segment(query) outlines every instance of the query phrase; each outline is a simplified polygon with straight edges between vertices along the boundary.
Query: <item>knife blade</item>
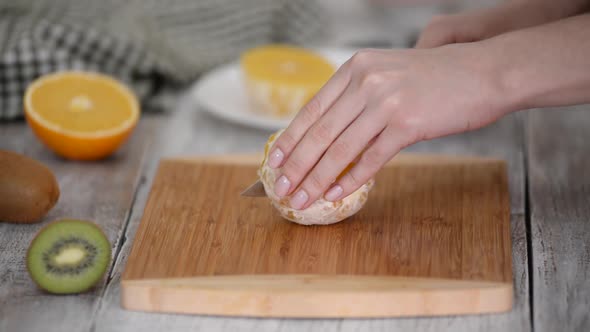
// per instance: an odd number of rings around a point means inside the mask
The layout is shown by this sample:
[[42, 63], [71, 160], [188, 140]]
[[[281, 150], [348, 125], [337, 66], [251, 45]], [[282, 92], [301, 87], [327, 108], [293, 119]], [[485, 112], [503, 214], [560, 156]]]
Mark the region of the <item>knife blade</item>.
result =
[[247, 188], [240, 194], [241, 196], [254, 197], [266, 197], [266, 193], [264, 189], [264, 187], [261, 181], [259, 180], [258, 180]]

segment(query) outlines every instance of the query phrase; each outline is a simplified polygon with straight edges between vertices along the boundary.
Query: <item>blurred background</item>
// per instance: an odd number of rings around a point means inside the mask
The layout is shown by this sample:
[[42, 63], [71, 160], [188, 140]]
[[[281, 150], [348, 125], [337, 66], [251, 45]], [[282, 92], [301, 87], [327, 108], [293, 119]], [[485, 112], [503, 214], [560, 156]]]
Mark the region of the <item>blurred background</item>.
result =
[[128, 84], [141, 99], [145, 111], [166, 109], [166, 102], [174, 92], [180, 91], [199, 78], [201, 74], [223, 63], [235, 60], [244, 50], [258, 45], [279, 42], [309, 46], [366, 48], [412, 47], [420, 31], [434, 15], [451, 13], [495, 4], [498, 0], [315, 0], [130, 0], [126, 1], [112, 0], [0, 0], [0, 120], [22, 120], [22, 96], [28, 84], [37, 77], [57, 70], [70, 69], [81, 69], [97, 71], [112, 75]]

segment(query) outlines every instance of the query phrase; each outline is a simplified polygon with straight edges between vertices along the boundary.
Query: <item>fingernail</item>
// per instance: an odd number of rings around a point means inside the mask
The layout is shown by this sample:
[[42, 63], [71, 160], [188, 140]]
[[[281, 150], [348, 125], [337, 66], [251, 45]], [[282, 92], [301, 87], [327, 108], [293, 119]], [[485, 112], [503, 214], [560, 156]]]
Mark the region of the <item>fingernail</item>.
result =
[[275, 189], [274, 187], [275, 194], [281, 197], [285, 196], [288, 192], [290, 188], [290, 182], [286, 176], [282, 175], [278, 179], [275, 183]]
[[309, 197], [305, 190], [300, 190], [291, 198], [290, 202], [290, 206], [294, 209], [301, 209], [305, 204], [308, 200]]
[[338, 199], [342, 194], [343, 192], [343, 188], [339, 185], [334, 185], [325, 195], [325, 199], [329, 201], [334, 201]]
[[269, 157], [268, 165], [272, 168], [276, 168], [280, 166], [283, 160], [284, 156], [284, 154], [280, 148], [278, 148], [273, 151]]

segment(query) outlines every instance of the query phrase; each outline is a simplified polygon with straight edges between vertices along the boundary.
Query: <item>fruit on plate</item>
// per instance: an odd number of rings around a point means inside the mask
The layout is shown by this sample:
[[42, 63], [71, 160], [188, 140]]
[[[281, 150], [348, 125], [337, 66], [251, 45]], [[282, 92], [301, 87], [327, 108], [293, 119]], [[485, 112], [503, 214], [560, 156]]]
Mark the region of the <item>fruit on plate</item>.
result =
[[110, 264], [111, 258], [111, 245], [101, 229], [93, 223], [86, 221], [70, 219], [63, 219], [49, 224], [39, 231], [31, 243], [28, 250], [26, 262], [30, 276], [39, 287], [51, 293], [60, 294], [72, 294], [87, 291], [101, 280]]
[[16, 223], [33, 223], [41, 221], [48, 211], [52, 209], [58, 200], [60, 195], [59, 185], [50, 169], [41, 163], [35, 160], [20, 154], [9, 151], [4, 151], [0, 150], [0, 221]]
[[244, 52], [240, 59], [240, 63], [247, 95], [253, 110], [277, 118], [289, 118], [296, 114], [319, 90], [335, 72], [335, 67], [320, 55], [304, 48], [279, 44], [272, 44], [256, 47]]
[[115, 152], [126, 140], [138, 122], [140, 111], [139, 102], [133, 93], [122, 83], [106, 75], [89, 72], [80, 72], [71, 71], [48, 74], [38, 79], [29, 86], [25, 94], [24, 106], [26, 119], [36, 136], [48, 147], [63, 158], [77, 160], [96, 160], [104, 158]]
[[[267, 164], [269, 151], [271, 146], [281, 134], [284, 130], [280, 130], [271, 136], [265, 146], [264, 157], [262, 162], [258, 170], [258, 175], [264, 187], [267, 196], [270, 200], [273, 207], [277, 209], [281, 216], [286, 219], [299, 224], [308, 225], [326, 225], [339, 222], [357, 213], [364, 205], [374, 184], [374, 180], [372, 179], [348, 196], [340, 200], [332, 202], [326, 200], [322, 197], [303, 210], [298, 210], [290, 208], [288, 198], [280, 198], [274, 192], [274, 184], [281, 170], [270, 168]], [[342, 173], [339, 178], [353, 165], [351, 163]]]

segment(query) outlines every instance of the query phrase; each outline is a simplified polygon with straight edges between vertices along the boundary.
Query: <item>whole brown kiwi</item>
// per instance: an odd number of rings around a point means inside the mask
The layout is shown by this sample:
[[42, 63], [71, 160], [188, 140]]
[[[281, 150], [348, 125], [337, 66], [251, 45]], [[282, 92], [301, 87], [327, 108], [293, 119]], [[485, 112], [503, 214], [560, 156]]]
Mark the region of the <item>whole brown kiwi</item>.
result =
[[22, 155], [10, 151], [0, 150], [0, 221], [16, 223], [35, 223], [41, 221], [43, 217], [55, 205], [59, 198], [60, 194], [59, 186], [53, 173], [44, 165], [37, 161]]

